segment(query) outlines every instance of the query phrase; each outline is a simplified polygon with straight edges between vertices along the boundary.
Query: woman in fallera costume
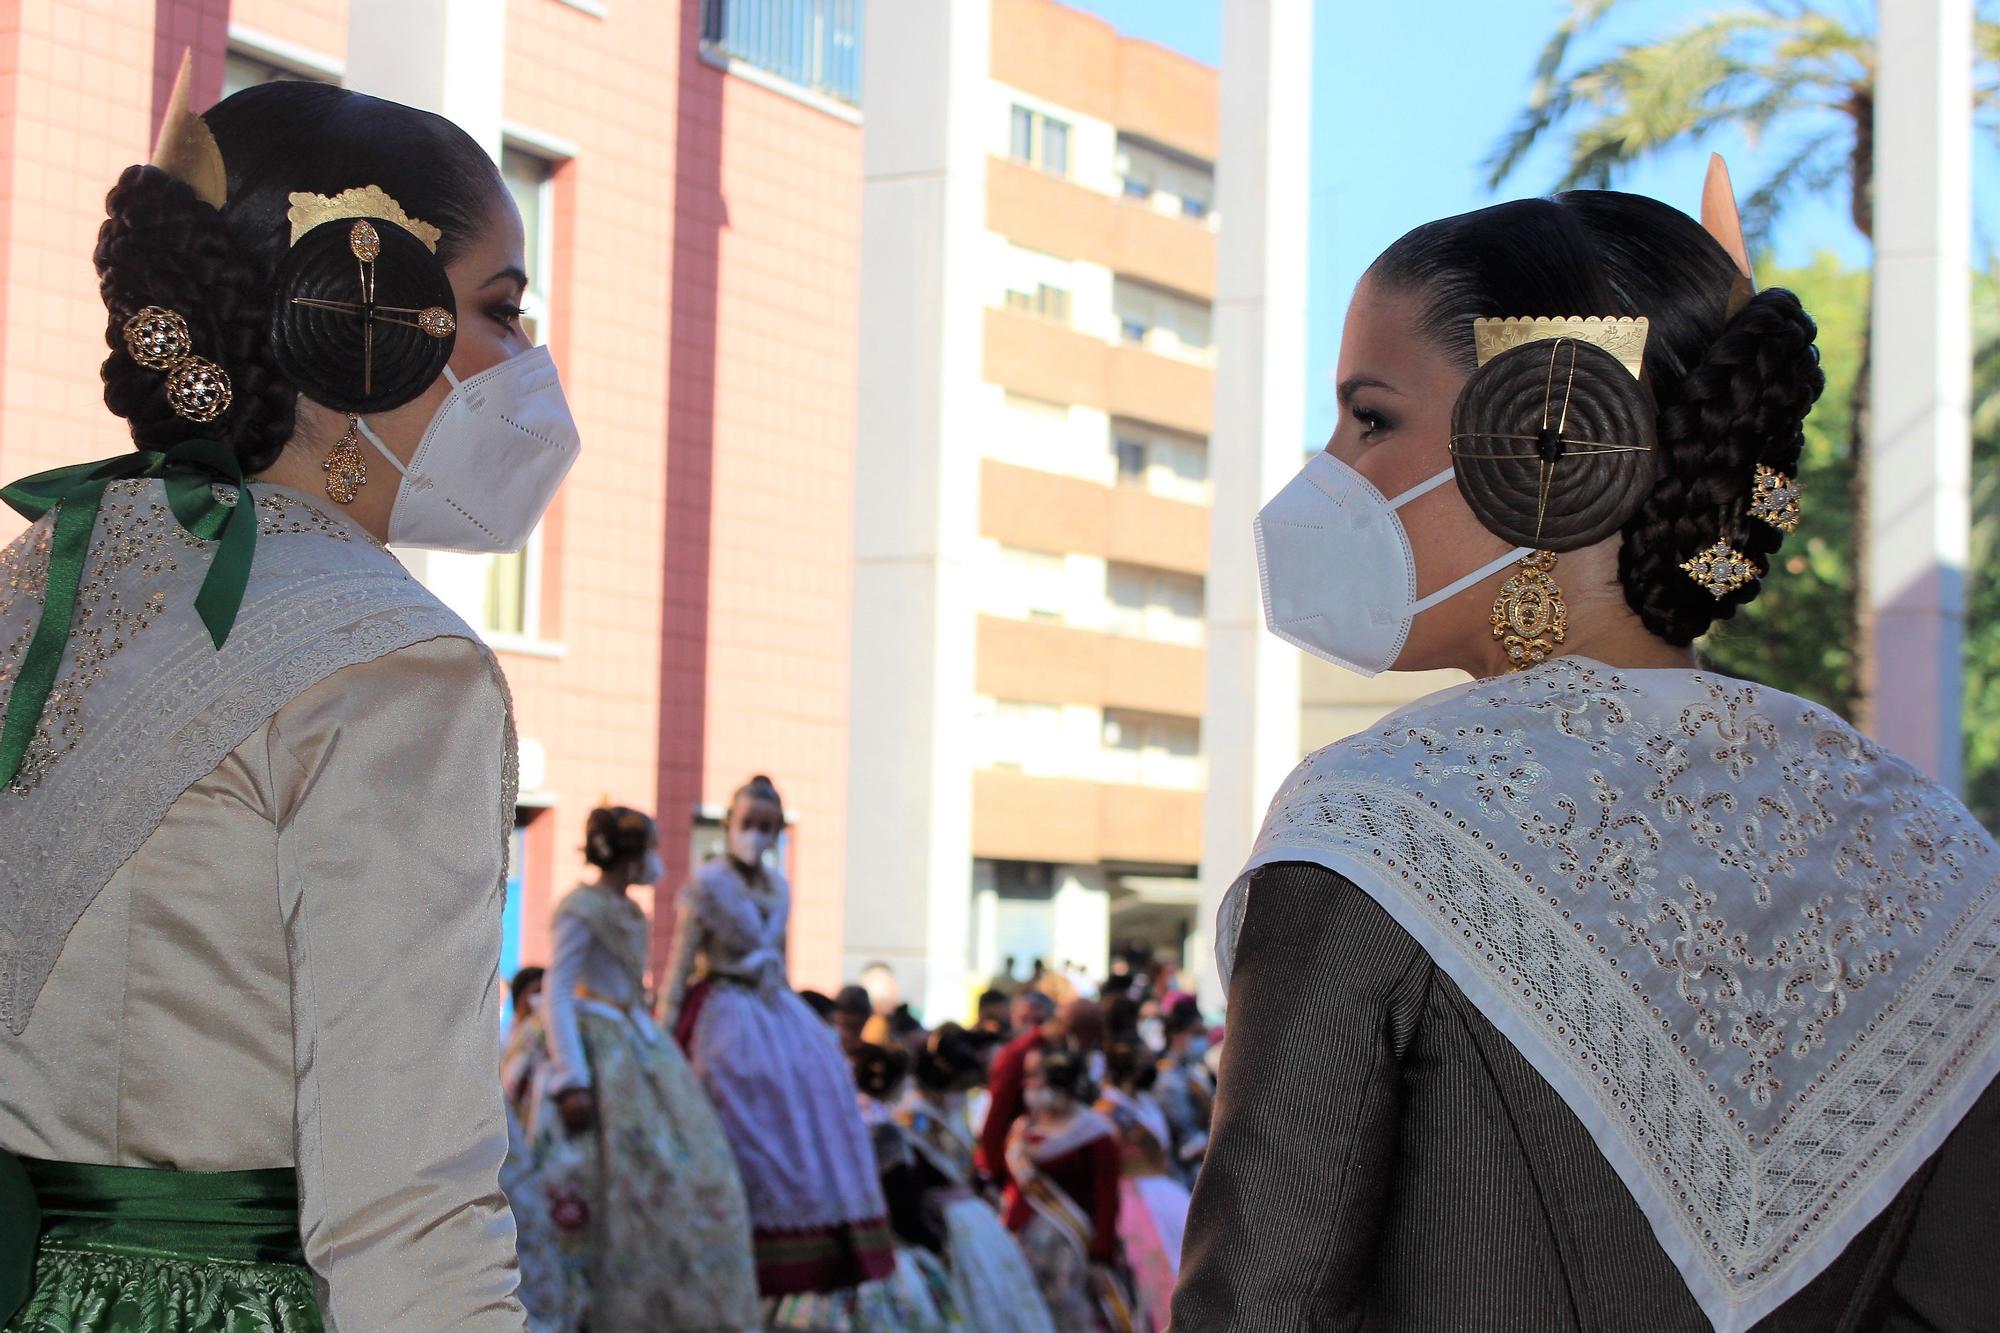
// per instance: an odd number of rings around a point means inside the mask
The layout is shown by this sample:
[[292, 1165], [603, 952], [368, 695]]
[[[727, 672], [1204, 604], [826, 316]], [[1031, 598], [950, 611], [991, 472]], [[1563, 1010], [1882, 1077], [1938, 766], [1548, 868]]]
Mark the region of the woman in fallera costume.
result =
[[1189, 1189], [1169, 1171], [1169, 1147], [1173, 1137], [1165, 1111], [1149, 1092], [1158, 1072], [1149, 1052], [1133, 1044], [1117, 1043], [1107, 1053], [1106, 1081], [1097, 1109], [1116, 1129], [1121, 1157], [1119, 1236], [1132, 1282], [1136, 1323], [1157, 1333], [1166, 1333], [1177, 1278], [1190, 1199]]
[[568, 893], [556, 912], [545, 1002], [550, 1059], [533, 1127], [532, 1161], [555, 1157], [570, 1138], [580, 1139], [589, 1154], [576, 1172], [583, 1226], [570, 1231], [565, 1267], [571, 1287], [560, 1307], [570, 1315], [566, 1328], [609, 1333], [648, 1333], [655, 1329], [757, 1330], [761, 1324], [748, 1214], [728, 1141], [680, 1049], [652, 1020], [644, 988], [650, 929], [645, 913], [627, 896], [630, 885], [658, 883], [662, 873], [655, 822], [639, 810], [601, 807], [589, 817], [584, 851], [599, 878]]
[[252, 88], [197, 117], [186, 113], [184, 69], [153, 165], [130, 167], [111, 192], [95, 258], [108, 314], [105, 401], [129, 425], [136, 452], [15, 484], [5, 498], [37, 522], [0, 554], [0, 847], [0, 1316], [9, 1333], [148, 1333], [219, 1328], [520, 1330], [512, 1221], [496, 1181], [508, 1140], [495, 1068], [500, 917], [515, 796], [511, 716], [503, 677], [472, 631], [402, 570], [384, 543], [495, 551], [519, 548], [575, 459], [579, 442], [551, 362], [521, 331], [522, 225], [487, 154], [443, 118], [331, 87], [295, 82]]
[[1779, 543], [1798, 521], [1801, 424], [1822, 388], [1812, 320], [1788, 291], [1755, 289], [1725, 173], [1715, 164], [1700, 224], [1634, 195], [1586, 191], [1504, 205], [1417, 228], [1380, 257], [1353, 296], [1340, 355], [1341, 421], [1330, 444], [1258, 519], [1268, 621], [1283, 638], [1363, 672], [1457, 666], [1475, 675], [1306, 760], [1279, 791], [1246, 871], [1226, 897], [1217, 935], [1232, 1005], [1211, 1148], [1193, 1200], [1175, 1326], [1691, 1330], [1992, 1327], [2000, 1304], [1991, 1167], [2000, 1133], [2000, 851], [1952, 796], [1817, 704], [1701, 669], [1691, 644], [1777, 575]]
[[1016, 1234], [1055, 1325], [1067, 1333], [1134, 1333], [1131, 1306], [1116, 1270], [1119, 1256], [1120, 1154], [1115, 1127], [1091, 1107], [1083, 1057], [1071, 1050], [1053, 1049], [1029, 1054], [1024, 1073], [1027, 1113], [1011, 1128], [1005, 1155], [1010, 1177], [1005, 1199], [1005, 1223]]
[[785, 971], [790, 885], [767, 861], [785, 824], [781, 798], [769, 778], [759, 776], [735, 793], [726, 816], [728, 853], [705, 864], [681, 894], [676, 961], [669, 973], [663, 1024], [678, 1035], [731, 1143], [744, 1185], [755, 1234], [759, 1286], [767, 1297], [842, 1290], [889, 1276], [896, 1261], [871, 1142], [857, 1105], [854, 1082], [835, 1035], [792, 990]]

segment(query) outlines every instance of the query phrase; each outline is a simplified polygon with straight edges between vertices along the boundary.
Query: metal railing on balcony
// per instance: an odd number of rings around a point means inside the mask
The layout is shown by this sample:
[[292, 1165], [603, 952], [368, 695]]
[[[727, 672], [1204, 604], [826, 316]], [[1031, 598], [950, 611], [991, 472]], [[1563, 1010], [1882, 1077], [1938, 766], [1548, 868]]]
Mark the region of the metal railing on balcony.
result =
[[817, 93], [852, 106], [860, 106], [864, 0], [703, 0], [702, 44], [706, 51], [742, 62]]

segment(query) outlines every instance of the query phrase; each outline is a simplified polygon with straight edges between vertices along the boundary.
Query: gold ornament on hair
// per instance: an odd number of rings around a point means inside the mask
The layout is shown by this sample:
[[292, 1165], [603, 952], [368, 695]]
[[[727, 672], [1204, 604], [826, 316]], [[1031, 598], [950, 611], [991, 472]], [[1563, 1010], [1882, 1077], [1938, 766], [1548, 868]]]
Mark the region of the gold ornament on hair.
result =
[[172, 410], [183, 419], [200, 424], [212, 422], [228, 410], [233, 400], [233, 388], [227, 372], [219, 364], [193, 353], [193, 338], [186, 319], [176, 311], [150, 304], [130, 315], [121, 328], [127, 354], [139, 365], [166, 373], [165, 393]]
[[184, 49], [183, 55], [149, 163], [190, 187], [197, 197], [214, 208], [221, 209], [226, 201], [227, 173], [219, 146], [204, 120], [189, 109], [192, 74], [192, 51]]
[[[1652, 446], [1568, 437], [1567, 432], [1577, 365], [1576, 343], [1586, 341], [1612, 352], [1638, 377], [1647, 329], [1646, 319], [1611, 320], [1574, 318], [1525, 320], [1475, 320], [1476, 342], [1485, 335], [1498, 345], [1490, 354], [1480, 342], [1480, 364], [1502, 351], [1534, 341], [1552, 340], [1540, 429], [1538, 434], [1481, 431], [1453, 434], [1447, 445], [1453, 457], [1487, 460], [1500, 459], [1538, 462], [1540, 470], [1536, 539], [1541, 537], [1551, 488], [1559, 463], [1567, 456], [1652, 451]], [[1476, 439], [1526, 443], [1534, 447], [1507, 451], [1474, 452], [1461, 447], [1461, 442]], [[1564, 346], [1570, 349], [1560, 413], [1555, 410], [1554, 384]], [[1587, 338], [1568, 331], [1579, 326], [1591, 329]], [[1624, 326], [1609, 333], [1606, 325]], [[1536, 330], [1536, 337], [1521, 336]]]

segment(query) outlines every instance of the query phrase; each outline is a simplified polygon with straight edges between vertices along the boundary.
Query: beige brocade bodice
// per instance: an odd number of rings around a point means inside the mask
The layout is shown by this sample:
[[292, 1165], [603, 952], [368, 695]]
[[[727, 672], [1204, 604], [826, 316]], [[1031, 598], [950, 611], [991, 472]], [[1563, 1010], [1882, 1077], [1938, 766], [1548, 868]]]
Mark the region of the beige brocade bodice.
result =
[[23, 1156], [200, 1171], [297, 1166], [304, 1246], [330, 1331], [444, 1329], [518, 1333], [512, 1220], [496, 1180], [508, 1141], [497, 1080], [497, 968], [506, 699], [481, 649], [463, 638], [437, 638], [340, 671], [297, 696], [175, 802], [155, 832], [103, 887], [70, 934], [22, 1036], [0, 1027], [0, 1145]]

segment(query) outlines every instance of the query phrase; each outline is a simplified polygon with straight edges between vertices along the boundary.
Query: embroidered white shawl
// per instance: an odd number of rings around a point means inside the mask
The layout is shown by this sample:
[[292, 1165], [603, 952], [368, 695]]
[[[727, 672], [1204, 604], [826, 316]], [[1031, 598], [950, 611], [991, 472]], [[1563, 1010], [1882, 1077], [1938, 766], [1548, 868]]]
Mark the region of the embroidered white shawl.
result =
[[1817, 705], [1743, 681], [1694, 670], [1620, 670], [1564, 657], [1526, 673], [1448, 689], [1306, 759], [1276, 794], [1246, 870], [1224, 899], [1218, 957], [1226, 980], [1256, 868], [1312, 861], [1342, 874], [1383, 905], [1560, 1093], [1631, 1191], [1709, 1319], [1725, 1333], [1751, 1326], [1827, 1267], [1941, 1144], [2000, 1066], [2000, 850], [1954, 797]]
[[[439, 636], [475, 637], [471, 630], [349, 519], [295, 492], [256, 485], [259, 531], [249, 584], [228, 642], [217, 650], [192, 605], [213, 548], [178, 526], [157, 480], [113, 483], [105, 496], [83, 573], [71, 635], [39, 728], [14, 784], [0, 791], [0, 1024], [20, 1034], [72, 928], [107, 881], [155, 830], [171, 805], [286, 703], [336, 671]], [[0, 551], [0, 710], [3, 706], [43, 605], [52, 517], [45, 517]]]

